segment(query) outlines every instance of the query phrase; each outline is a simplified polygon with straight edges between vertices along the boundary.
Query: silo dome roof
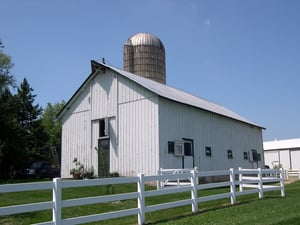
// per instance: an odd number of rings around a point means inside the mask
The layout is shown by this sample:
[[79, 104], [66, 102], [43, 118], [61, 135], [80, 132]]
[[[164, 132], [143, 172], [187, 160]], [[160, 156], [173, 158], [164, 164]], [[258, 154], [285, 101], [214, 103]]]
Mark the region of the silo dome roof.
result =
[[160, 39], [154, 35], [149, 33], [137, 33], [131, 37], [126, 41], [125, 45], [130, 45], [134, 46], [143, 45], [149, 45], [164, 49], [164, 46]]

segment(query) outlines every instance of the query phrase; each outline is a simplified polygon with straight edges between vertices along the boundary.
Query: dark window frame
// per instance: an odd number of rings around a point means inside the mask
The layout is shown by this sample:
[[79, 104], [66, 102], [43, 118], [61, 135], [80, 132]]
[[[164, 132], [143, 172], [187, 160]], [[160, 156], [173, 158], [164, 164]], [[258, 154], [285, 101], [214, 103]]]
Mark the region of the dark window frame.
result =
[[243, 152], [244, 160], [248, 160], [249, 159], [248, 154], [248, 152]]
[[174, 154], [175, 152], [175, 145], [174, 141], [168, 141], [168, 154]]
[[99, 137], [105, 137], [106, 136], [105, 133], [105, 119], [100, 119], [99, 122]]
[[[184, 156], [193, 156], [193, 147], [191, 142], [186, 142], [185, 140], [184, 145]], [[188, 146], [190, 147], [187, 147]]]
[[261, 161], [261, 154], [259, 153], [257, 153], [257, 160], [260, 161]]
[[227, 152], [227, 158], [229, 159], [233, 159], [233, 151], [230, 149], [228, 149]]
[[205, 148], [205, 155], [208, 157], [212, 157], [211, 147], [207, 146]]

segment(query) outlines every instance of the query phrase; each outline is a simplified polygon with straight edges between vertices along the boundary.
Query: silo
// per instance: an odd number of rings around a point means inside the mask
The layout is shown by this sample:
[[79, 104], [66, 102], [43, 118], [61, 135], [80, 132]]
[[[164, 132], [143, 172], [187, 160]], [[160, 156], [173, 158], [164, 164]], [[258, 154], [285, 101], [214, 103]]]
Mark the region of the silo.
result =
[[166, 84], [166, 77], [165, 54], [165, 49], [163, 43], [155, 35], [148, 33], [138, 33], [131, 37], [127, 40], [124, 46], [124, 70], [161, 83]]

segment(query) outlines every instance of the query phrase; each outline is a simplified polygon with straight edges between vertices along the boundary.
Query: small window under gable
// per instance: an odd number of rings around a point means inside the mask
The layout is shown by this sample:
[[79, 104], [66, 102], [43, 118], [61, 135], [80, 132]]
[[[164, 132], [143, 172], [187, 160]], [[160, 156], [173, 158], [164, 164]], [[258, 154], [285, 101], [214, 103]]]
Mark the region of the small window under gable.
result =
[[100, 119], [99, 122], [99, 137], [105, 137], [109, 136], [108, 132], [109, 128], [108, 124], [109, 122], [108, 118], [102, 118], [104, 119]]

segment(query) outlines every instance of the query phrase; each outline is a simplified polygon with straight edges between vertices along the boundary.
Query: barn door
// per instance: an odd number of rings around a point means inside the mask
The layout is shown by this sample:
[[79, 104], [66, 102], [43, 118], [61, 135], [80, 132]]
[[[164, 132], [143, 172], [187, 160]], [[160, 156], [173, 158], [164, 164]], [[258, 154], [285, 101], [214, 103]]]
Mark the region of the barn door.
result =
[[183, 138], [184, 142], [184, 151], [183, 164], [183, 168], [194, 168], [194, 150], [193, 141], [194, 140], [190, 139]]
[[108, 177], [109, 175], [109, 167], [110, 169], [109, 160], [109, 151], [110, 153], [109, 145], [110, 141], [109, 137], [105, 138], [98, 139], [98, 176], [101, 177]]

